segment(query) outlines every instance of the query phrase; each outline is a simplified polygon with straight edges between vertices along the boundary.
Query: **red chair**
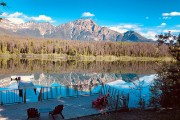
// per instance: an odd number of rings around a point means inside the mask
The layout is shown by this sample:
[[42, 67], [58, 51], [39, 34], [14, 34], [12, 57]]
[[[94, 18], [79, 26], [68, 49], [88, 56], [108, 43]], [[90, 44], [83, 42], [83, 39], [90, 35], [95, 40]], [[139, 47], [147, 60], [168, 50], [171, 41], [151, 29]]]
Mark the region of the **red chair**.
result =
[[57, 106], [56, 106], [54, 110], [49, 112], [49, 116], [50, 114], [52, 116], [53, 120], [55, 120], [54, 115], [60, 114], [64, 120], [64, 117], [62, 113], [63, 107], [63, 105], [59, 105]]
[[104, 106], [106, 105], [106, 101], [107, 101], [106, 97], [100, 97], [102, 98], [97, 98], [97, 100], [92, 101], [92, 107], [95, 107], [99, 109]]
[[27, 108], [27, 113], [28, 117], [27, 120], [30, 118], [38, 118], [39, 120], [40, 115], [41, 114], [37, 112], [39, 111], [35, 108], [29, 108], [28, 110]]
[[97, 107], [99, 104], [99, 102], [101, 98], [99, 96], [97, 99], [92, 101], [92, 107]]
[[92, 107], [96, 107], [96, 108], [100, 109], [101, 106], [104, 106], [105, 107], [108, 103], [107, 97], [108, 98], [110, 93], [108, 92], [107, 94], [103, 96], [99, 96], [97, 99], [92, 101]]

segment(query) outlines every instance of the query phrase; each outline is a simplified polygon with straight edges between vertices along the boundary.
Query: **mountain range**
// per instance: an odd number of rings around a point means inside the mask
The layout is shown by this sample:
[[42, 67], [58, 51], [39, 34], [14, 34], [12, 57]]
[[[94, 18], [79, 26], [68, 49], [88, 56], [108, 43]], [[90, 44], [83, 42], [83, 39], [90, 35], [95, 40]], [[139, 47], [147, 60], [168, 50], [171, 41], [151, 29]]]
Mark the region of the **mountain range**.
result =
[[113, 42], [122, 41], [142, 42], [152, 42], [152, 40], [146, 38], [134, 31], [128, 31], [124, 33], [123, 34], [109, 29], [110, 28], [98, 26], [92, 19], [79, 19], [68, 23], [62, 24], [58, 26], [55, 26], [48, 22], [40, 22], [30, 21], [25, 23], [19, 24], [15, 24], [10, 21], [6, 19], [2, 19], [0, 23], [0, 34], [6, 34], [22, 36], [30, 37], [47, 38], [55, 39], [70, 40], [75, 40], [94, 41], [115, 41]]

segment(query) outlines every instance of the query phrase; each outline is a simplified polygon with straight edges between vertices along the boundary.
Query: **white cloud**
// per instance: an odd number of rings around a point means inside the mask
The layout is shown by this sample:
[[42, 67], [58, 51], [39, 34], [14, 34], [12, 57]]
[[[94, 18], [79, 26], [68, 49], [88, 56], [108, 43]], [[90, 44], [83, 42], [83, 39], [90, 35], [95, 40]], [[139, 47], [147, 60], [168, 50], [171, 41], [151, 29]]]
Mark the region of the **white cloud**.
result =
[[23, 14], [19, 12], [16, 12], [11, 14], [4, 12], [0, 15], [0, 17], [1, 17], [5, 18], [12, 22], [12, 23], [19, 24], [24, 23], [24, 19], [21, 18], [26, 16], [23, 16]]
[[171, 19], [171, 17], [164, 17], [161, 19], [167, 20]]
[[3, 12], [0, 16], [6, 16], [9, 15], [5, 12]]
[[164, 21], [163, 23], [160, 23], [162, 24], [156, 27], [158, 28], [162, 28], [166, 26], [167, 25]]
[[89, 12], [84, 12], [82, 15], [82, 17], [94, 17], [95, 15]]
[[166, 33], [170, 31], [172, 32], [170, 33], [180, 33], [180, 30], [174, 29], [167, 29], [162, 31], [165, 33]]
[[124, 33], [128, 31], [128, 29], [121, 29], [117, 26], [118, 27], [110, 27], [109, 29], [113, 30], [120, 33]]
[[41, 21], [52, 21], [52, 18], [44, 15], [40, 15], [37, 17], [32, 17], [31, 16], [32, 20]]
[[171, 12], [169, 13], [164, 13], [161, 15], [165, 17], [172, 16], [180, 16], [180, 12]]
[[16, 12], [12, 14], [9, 14], [9, 17], [13, 18], [17, 18], [21, 16], [23, 16], [23, 14], [19, 12]]
[[23, 19], [19, 18], [6, 18], [13, 23], [18, 24], [24, 23], [25, 21]]
[[166, 26], [167, 24], [166, 23], [162, 23], [161, 26]]
[[141, 35], [149, 39], [151, 39], [155, 40], [155, 35], [157, 35], [157, 32], [153, 31], [148, 31], [146, 32], [142, 33], [144, 32], [140, 32]]
[[143, 25], [135, 24], [118, 24], [120, 25], [106, 26], [110, 29], [121, 33], [123, 33], [129, 30], [140, 31], [141, 31], [140, 25], [141, 26]]
[[123, 24], [125, 25], [121, 25], [118, 27], [123, 28], [134, 29], [139, 28], [139, 25], [133, 24]]
[[5, 12], [1, 14], [0, 17], [6, 18], [7, 19], [13, 23], [18, 24], [20, 24], [26, 22], [30, 20], [39, 21], [54, 22], [51, 17], [45, 15], [33, 16], [28, 16], [20, 12], [16, 12], [11, 14], [7, 13], [5, 13]]

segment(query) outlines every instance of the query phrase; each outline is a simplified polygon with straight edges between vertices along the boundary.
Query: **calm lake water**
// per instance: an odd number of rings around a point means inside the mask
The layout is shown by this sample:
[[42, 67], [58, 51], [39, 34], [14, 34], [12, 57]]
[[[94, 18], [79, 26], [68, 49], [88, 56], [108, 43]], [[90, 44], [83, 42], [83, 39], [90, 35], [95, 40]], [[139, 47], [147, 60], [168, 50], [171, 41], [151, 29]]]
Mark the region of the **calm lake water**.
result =
[[[1, 85], [0, 90], [11, 89], [18, 89], [18, 83], [10, 80], [11, 76], [34, 76], [34, 80], [31, 82], [36, 86], [37, 90], [36, 89], [37, 94], [35, 96], [33, 90], [27, 91], [27, 102], [36, 102], [38, 98], [37, 97], [40, 91], [40, 87], [53, 86], [51, 87], [58, 86], [64, 86], [84, 84], [88, 84], [92, 86], [91, 91], [93, 93], [97, 93], [100, 89], [101, 86], [97, 83], [102, 83], [112, 86], [117, 89], [121, 90], [121, 94], [125, 94], [129, 93], [130, 97], [129, 106], [131, 108], [135, 107], [139, 107], [139, 101], [140, 99], [144, 101], [146, 106], [148, 106], [151, 95], [151, 93], [149, 89], [151, 84], [154, 82], [154, 78], [156, 77], [156, 73], [155, 69], [157, 69], [160, 63], [156, 62], [136, 62], [138, 61], [130, 62], [122, 62], [118, 61], [114, 62], [98, 62], [66, 61], [54, 61], [29, 59], [0, 59], [0, 79]], [[81, 88], [81, 92], [89, 94], [87, 86]], [[61, 92], [61, 96], [67, 92], [65, 87]], [[77, 94], [73, 90], [75, 88], [72, 88], [69, 94]]]

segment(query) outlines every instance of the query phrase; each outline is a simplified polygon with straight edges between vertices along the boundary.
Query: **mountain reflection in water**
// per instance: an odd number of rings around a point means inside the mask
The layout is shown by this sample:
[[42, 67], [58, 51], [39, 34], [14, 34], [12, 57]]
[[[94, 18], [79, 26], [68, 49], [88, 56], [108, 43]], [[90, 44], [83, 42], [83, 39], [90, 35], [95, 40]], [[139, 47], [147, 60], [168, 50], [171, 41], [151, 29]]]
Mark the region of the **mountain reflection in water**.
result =
[[[95, 90], [93, 92], [97, 92], [100, 88], [99, 84], [103, 83], [108, 84], [122, 91], [122, 93], [130, 93], [130, 98], [129, 107], [138, 107], [142, 106], [142, 101], [146, 108], [150, 101], [152, 94], [151, 88], [149, 87], [153, 84], [155, 76], [156, 78], [156, 73], [155, 69], [159, 69], [158, 68], [162, 63], [154, 62], [133, 61], [125, 62], [120, 61], [110, 62], [106, 62], [104, 61], [100, 62], [94, 61], [90, 62], [84, 61], [55, 61], [28, 59], [0, 59], [0, 72], [1, 86], [0, 90], [10, 89], [18, 88], [14, 81], [14, 83], [10, 84], [10, 79], [7, 81], [3, 81], [7, 78], [10, 78], [11, 75], [29, 75], [33, 74], [35, 79], [31, 82], [37, 87], [37, 95], [42, 86], [77, 86], [75, 85], [81, 86], [81, 91], [87, 92], [89, 95], [89, 86], [91, 86], [91, 90]], [[30, 92], [29, 95], [32, 95], [28, 100], [33, 102], [33, 95]], [[45, 73], [44, 74], [45, 79], [40, 79], [41, 73]], [[76, 87], [70, 87], [72, 91], [76, 89]], [[165, 63], [168, 64], [170, 63]]]

